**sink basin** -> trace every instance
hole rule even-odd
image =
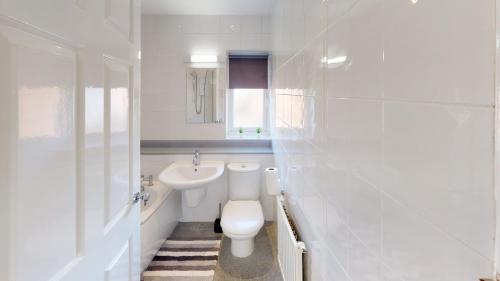
[[[181,190],[195,188],[205,185],[219,178],[224,173],[224,162],[214,161],[202,161],[199,166],[195,166],[191,163],[178,161],[167,167],[159,176],[159,180],[165,184],[172,187],[172,188]]]
[[[220,161],[201,161],[199,166],[194,166],[191,162],[177,161],[168,166],[159,176],[159,180],[166,185],[178,190],[181,190],[183,195],[184,200],[189,207],[196,207],[206,195],[206,188],[209,183],[214,181],[222,175],[224,171],[224,162]]]

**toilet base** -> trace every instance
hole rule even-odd
[[[232,255],[236,257],[243,258],[247,257],[251,255],[254,249],[254,237],[250,237],[252,238],[244,239],[231,239],[231,251]]]

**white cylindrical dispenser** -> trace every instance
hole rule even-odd
[[[274,196],[279,195],[280,191],[279,181],[279,177],[277,168],[273,167],[270,167],[265,169],[266,184],[267,192],[270,195]]]

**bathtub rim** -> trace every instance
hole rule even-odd
[[[141,225],[143,225],[148,222],[150,218],[154,215],[164,202],[174,190],[171,188],[158,181],[153,181],[153,185],[146,187],[155,190],[157,196],[155,202],[152,202],[151,206],[150,206],[145,210],[140,212],[140,217]]]

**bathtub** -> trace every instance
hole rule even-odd
[[[146,186],[145,191],[150,194],[150,200],[145,204],[141,204],[141,213],[140,217],[141,221],[141,272],[147,267],[164,241],[172,232],[180,218],[181,212],[181,199],[180,192],[167,187],[159,182],[154,182],[153,186]]]

